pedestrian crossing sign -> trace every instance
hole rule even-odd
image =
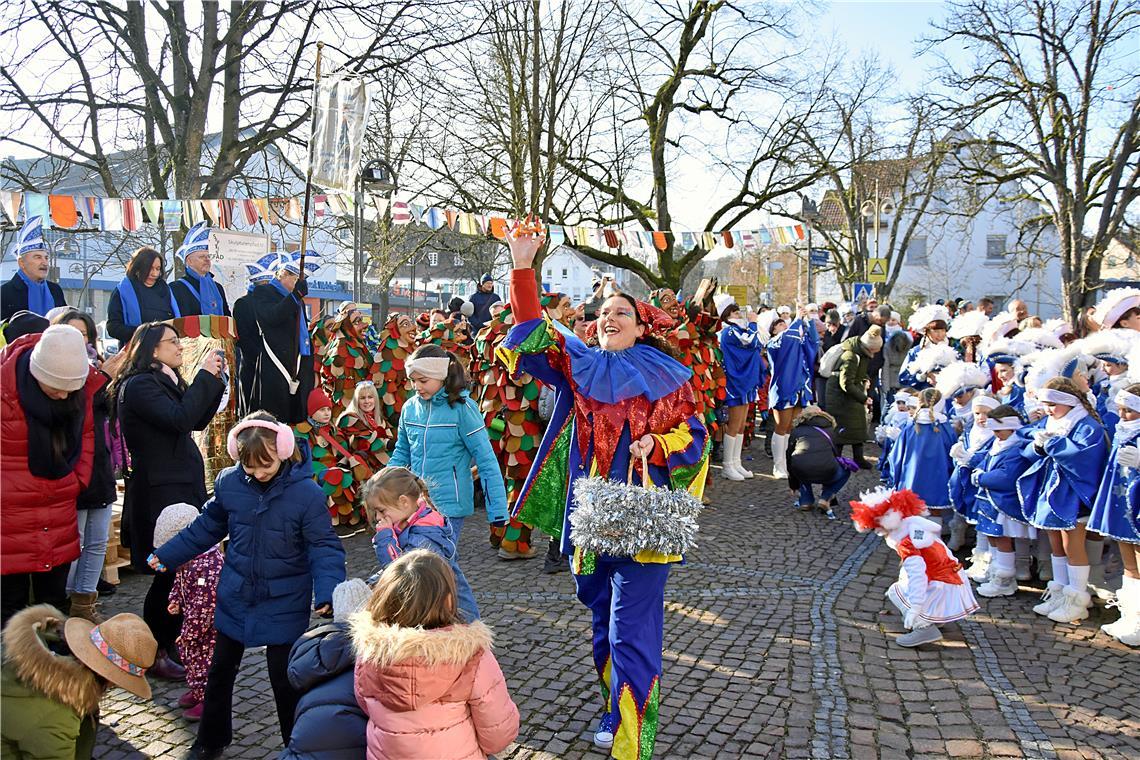
[[[872,283],[885,283],[887,279],[888,260],[883,258],[868,258],[868,280]]]
[[[852,283],[853,293],[853,301],[857,303],[861,301],[872,297],[874,288],[872,284],[868,282],[857,282]]]

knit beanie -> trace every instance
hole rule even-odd
[[[884,344],[881,329],[878,325],[872,325],[860,338],[860,344],[869,351],[874,351],[881,350]]]
[[[3,330],[4,339],[6,343],[12,343],[18,338],[30,334],[41,333],[49,327],[49,321],[43,317],[30,311],[22,310],[13,314],[4,325]]]
[[[50,326],[42,332],[42,336],[31,352],[30,363],[30,371],[34,378],[42,384],[61,391],[74,392],[84,387],[90,370],[87,354],[87,344],[82,335],[74,326],[58,324]]]
[[[307,413],[310,418],[319,410],[323,408],[332,408],[333,405],[327,393],[321,388],[315,388],[310,393],[307,400]]]
[[[178,533],[196,520],[199,516],[199,510],[193,505],[186,503],[179,503],[165,507],[155,522],[153,546],[158,548],[174,538]]]
[[[363,608],[370,598],[373,590],[360,578],[351,578],[337,585],[334,589],[332,599],[334,622],[343,622],[354,613]]]

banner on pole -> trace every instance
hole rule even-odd
[[[361,158],[361,154],[371,102],[366,85],[362,79],[338,76],[322,81],[315,95],[311,154],[313,183],[328,189],[338,189],[345,192],[353,192]]]
[[[218,284],[224,288],[230,303],[245,294],[248,274],[245,264],[251,264],[270,251],[270,238],[268,234],[258,234],[226,231],[218,229],[211,229],[209,240],[209,251],[212,261],[212,271]]]

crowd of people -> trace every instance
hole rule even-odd
[[[354,302],[312,317],[305,299],[314,253],[270,254],[249,267],[249,290],[231,303],[210,273],[207,227],[192,228],[178,252],[187,274],[167,284],[162,256],[149,247],[136,251],[112,300],[108,329],[124,350],[103,358],[91,318],[56,299],[39,264],[45,248],[34,219],[19,234],[20,274],[4,286],[6,346],[0,356],[0,471],[3,477],[4,746],[32,747],[36,731],[6,716],[12,694],[56,705],[79,756],[89,747],[98,700],[109,681],[146,696],[146,675],[187,683],[178,705],[200,728],[189,758],[217,758],[231,741],[233,686],[245,649],[263,646],[286,757],[487,757],[513,742],[520,724],[459,552],[461,531],[479,508],[487,515],[489,548],[505,561],[536,558],[538,531],[549,536],[544,571],[569,571],[592,623],[591,649],[601,695],[593,741],[619,759],[651,756],[660,718],[665,586],[683,551],[645,543],[622,555],[591,550],[587,481],[650,486],[705,501],[713,461],[726,483],[754,479],[745,454],[762,434],[771,477],[786,482],[792,507],[833,518],[852,472],[877,468],[884,488],[853,501],[855,525],[882,533],[904,562],[891,596],[904,616],[906,647],[938,641],[939,626],[975,611],[971,579],[982,597],[1009,596],[1034,575],[1049,585],[1037,612],[1063,624],[1085,619],[1094,595],[1114,600],[1122,615],[1103,630],[1128,645],[1140,646],[1140,290],[1109,290],[1076,328],[1031,316],[1021,301],[917,304],[908,316],[873,299],[846,308],[830,303],[750,309],[706,280],[687,299],[666,288],[641,301],[602,280],[582,305],[540,287],[532,262],[546,241],[542,226],[525,219],[507,233],[512,257],[508,302],[499,301],[488,275],[470,301],[455,299],[443,310],[371,323]],[[102,620],[97,605],[118,477],[126,477],[121,541],[150,582],[141,613]],[[197,315],[233,320],[236,368],[217,350],[186,368],[179,319]],[[201,435],[228,404],[240,409],[240,421],[224,432],[230,466],[208,487]],[[47,688],[28,665],[46,645],[91,687],[81,699]],[[371,536],[378,572],[367,580],[346,578],[342,536],[360,529]],[[876,464],[864,448],[874,440],[883,450]],[[972,551],[967,573],[952,552]],[[312,617],[332,619],[308,631]]]

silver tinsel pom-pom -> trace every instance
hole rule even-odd
[[[569,516],[572,543],[583,550],[613,556],[633,556],[644,550],[676,555],[695,548],[701,502],[686,491],[652,488],[626,484],[598,477],[578,479],[574,487],[575,510]]]

